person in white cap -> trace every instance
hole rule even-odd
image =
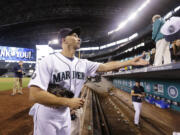
[[[163,34],[160,32],[161,28],[165,22],[164,21],[161,17],[160,15],[154,15],[152,18],[153,25],[152,34],[152,38],[156,43],[156,50],[154,62],[154,66],[160,66],[162,65],[162,61],[164,61],[164,64],[168,64],[171,63],[171,57],[169,47],[170,43],[165,40]]]
[[[171,17],[170,19],[166,21],[164,25],[162,26],[161,31],[161,32],[164,36],[166,40],[166,41],[171,42],[173,42],[180,39],[180,17]]]
[[[176,58],[176,61],[179,54],[180,56],[180,17],[172,17],[167,21],[166,22],[161,29],[161,32],[164,36],[166,40],[172,43],[173,47],[173,52]]]

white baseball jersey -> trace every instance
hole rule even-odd
[[[41,61],[38,67],[33,75],[31,80],[29,84],[29,87],[33,85],[37,86],[46,91],[47,91],[49,83],[50,84],[59,84],[64,87],[70,90],[74,93],[74,97],[78,97],[85,81],[87,76],[91,76],[94,75],[100,64],[101,63],[93,62],[89,61],[85,59],[80,59],[76,57],[75,56],[73,60],[72,61],[64,56],[60,53],[55,53],[48,56]],[[35,104],[31,109],[29,114],[30,114],[34,116],[34,135],[46,135],[50,134],[53,135],[64,134],[62,135],[70,134],[70,129],[69,129],[71,124],[70,121],[70,111],[68,107],[65,107],[53,108],[38,104]]]

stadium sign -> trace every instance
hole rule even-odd
[[[178,89],[174,86],[169,86],[168,89],[168,95],[172,98],[177,98],[178,96]]]
[[[19,60],[26,61],[34,61],[36,60],[35,55],[35,50],[33,49],[24,48],[8,47],[4,46],[0,46],[0,60],[8,60],[21,61]]]

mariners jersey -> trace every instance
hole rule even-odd
[[[99,66],[100,63],[92,62],[89,61],[85,59],[78,59],[76,56],[72,61],[64,56],[60,53],[57,53],[50,55],[43,59],[38,65],[38,66],[35,71],[29,84],[29,86],[35,85],[46,91],[48,90],[49,84],[60,85],[65,88],[68,89],[74,93],[74,97],[78,97],[85,81],[87,76],[91,76],[94,75]],[[47,129],[49,133],[52,129],[52,128],[56,127],[60,129],[69,127],[71,124],[70,112],[70,108],[68,107],[62,106],[54,108],[55,107],[50,107],[40,104],[37,103],[33,105],[29,112],[29,115],[33,116],[34,122],[35,124],[34,129],[37,130],[37,135],[38,133],[38,127],[45,125],[44,127],[47,127]],[[43,129],[44,133],[45,134],[49,134]],[[48,126],[48,128],[47,125],[51,125],[52,126]]]
[[[55,53],[48,56],[41,61],[32,77],[31,82],[30,80],[29,86],[33,85],[37,86],[46,91],[47,91],[49,83],[50,84],[57,84],[62,86],[70,90],[74,93],[74,97],[78,97],[85,81],[87,76],[91,76],[95,74],[96,71],[100,64],[101,63],[93,62],[89,61],[85,59],[80,59],[76,57],[74,57],[74,59],[72,61],[64,56],[60,53]]]

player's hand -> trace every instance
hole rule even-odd
[[[149,63],[149,62],[141,58],[145,56],[143,55],[142,55],[138,57],[133,58],[135,59],[130,60],[130,63],[132,66],[136,66],[141,65],[142,66],[150,64]]]
[[[69,101],[68,106],[72,109],[78,109],[82,107],[84,103],[84,100],[80,98],[70,98]]]

